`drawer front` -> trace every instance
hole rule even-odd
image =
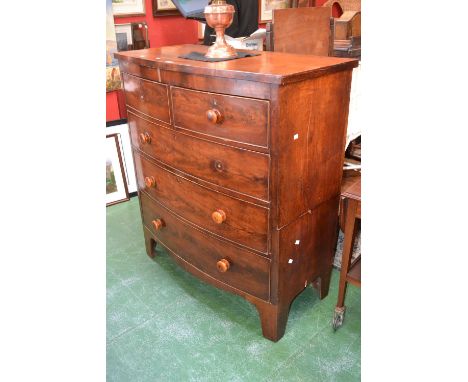
[[[151,117],[170,124],[169,102],[168,93],[168,86],[166,85],[151,81],[142,79],[123,72],[124,87],[127,105]]]
[[[150,199],[145,193],[139,193],[142,206],[144,225],[154,234],[155,238],[180,257],[205,273],[218,280],[245,292],[265,300],[269,300],[269,271],[270,263],[269,259],[257,255],[247,250],[242,249],[221,241],[190,226],[180,220],[174,215],[159,204]],[[224,273],[218,270],[218,263],[221,259],[230,266]]]
[[[137,176],[138,188],[145,191],[176,214],[203,228],[227,239],[264,253],[267,252],[268,217],[268,209],[237,199],[228,196],[197,184],[192,181],[174,174],[151,162],[142,156],[135,152],[134,156]]]
[[[264,200],[268,200],[268,185],[269,155],[223,145],[192,137],[181,133],[175,132],[139,117],[129,112],[128,117],[132,142],[134,146],[150,156],[186,173],[221,186]]]
[[[268,146],[269,101],[266,101],[191,90],[171,86],[171,94],[173,106],[174,123],[177,127],[228,140],[264,147]]]

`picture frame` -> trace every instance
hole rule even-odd
[[[266,23],[272,21],[273,15],[273,9],[281,9],[290,8],[291,0],[259,0],[259,23]]]
[[[105,135],[118,134],[120,143],[121,153],[124,170],[125,175],[127,183],[127,187],[130,197],[137,193],[138,189],[135,171],[134,161],[132,151],[128,121],[129,120],[123,119],[110,122],[106,122],[106,128]]]
[[[117,41],[117,49],[119,52],[122,51],[132,50],[133,48],[132,28],[132,24],[130,23],[127,23],[123,24],[115,24],[115,30]],[[122,41],[122,40],[125,40],[125,46]],[[122,38],[125,37],[124,39]]]
[[[145,7],[145,0],[112,0],[113,13],[115,17],[122,17],[131,16],[144,15],[146,14]]]
[[[121,146],[119,138],[119,134],[106,135],[106,206],[112,205],[129,200],[129,195],[122,158],[121,150]]]
[[[112,2],[111,0],[106,0],[106,92],[114,91],[122,88],[122,84],[118,61],[114,56],[114,54],[117,50],[118,46],[117,43],[115,30],[113,13]]]
[[[204,35],[206,24],[201,22],[197,22],[198,30],[198,40],[204,40]]]
[[[150,42],[148,38],[148,27],[146,22],[134,22],[130,23],[115,24],[115,31],[117,42],[117,51],[121,52],[122,51],[136,50],[148,48],[150,47]]]
[[[152,0],[153,14],[154,17],[167,16],[172,16],[181,15],[181,14],[171,0]]]

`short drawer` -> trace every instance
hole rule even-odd
[[[142,209],[144,225],[154,234],[155,238],[177,255],[203,272],[220,281],[233,287],[265,300],[269,300],[269,278],[270,260],[266,258],[219,240],[212,236],[196,229],[180,220],[174,215],[158,203],[153,201],[145,193],[141,193],[140,198]]]
[[[148,121],[129,112],[128,117],[132,142],[134,146],[148,155],[188,174],[223,187],[264,200],[268,200],[268,189],[269,155],[243,149],[215,143],[170,130],[170,129]]]
[[[218,137],[226,140],[264,147],[268,146],[269,101],[197,91],[176,87],[171,87],[174,121],[175,126],[180,128],[195,131],[210,136]]]
[[[269,209],[240,200],[212,190],[164,169],[135,152],[134,156],[139,190],[143,190],[178,215],[201,227],[227,239],[267,254],[268,216]]]
[[[157,82],[146,80],[124,73],[123,74],[124,86],[127,105],[151,117],[170,124],[169,102],[168,93],[168,86]]]

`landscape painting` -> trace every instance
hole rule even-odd
[[[106,205],[109,206],[124,201],[129,200],[129,194],[123,164],[120,146],[119,134],[113,134],[106,136]]]
[[[107,0],[106,7],[106,92],[116,90],[121,88],[122,86],[121,78],[117,60],[114,56],[114,53],[117,52],[117,45],[114,22],[112,6],[112,0]]]
[[[259,0],[259,13],[260,23],[264,23],[272,20],[273,10],[277,9],[281,9],[288,8],[290,4],[290,0]]]
[[[140,15],[145,15],[145,4],[144,0],[112,0],[113,14],[117,17],[131,16]]]

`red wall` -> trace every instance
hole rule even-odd
[[[152,0],[145,0],[145,5],[146,13],[144,16],[124,17],[114,17],[115,24],[123,24],[133,22],[146,22],[148,26],[148,36],[151,48],[168,45],[187,44],[198,44],[198,23],[193,20],[187,20],[180,16],[171,16],[153,17],[152,10]],[[125,112],[119,112],[118,91],[106,93],[106,121],[110,121],[118,119],[126,118]]]
[[[155,47],[159,47],[167,45],[171,45],[191,43],[198,44],[198,29],[197,22],[193,20],[187,20],[180,16],[169,16],[153,17],[152,10],[152,0],[145,0],[146,14],[145,16],[130,17],[114,17],[115,24],[123,24],[133,22],[146,22],[148,26],[148,31],[151,48]]]
[[[121,119],[119,108],[118,104],[117,91],[113,91],[111,92],[107,92],[106,95],[106,121],[112,121]]]
[[[339,3],[334,3],[332,7],[332,16],[336,18],[341,16],[343,12],[341,8],[338,4]],[[323,5],[327,0],[316,0],[316,6],[318,7]]]

